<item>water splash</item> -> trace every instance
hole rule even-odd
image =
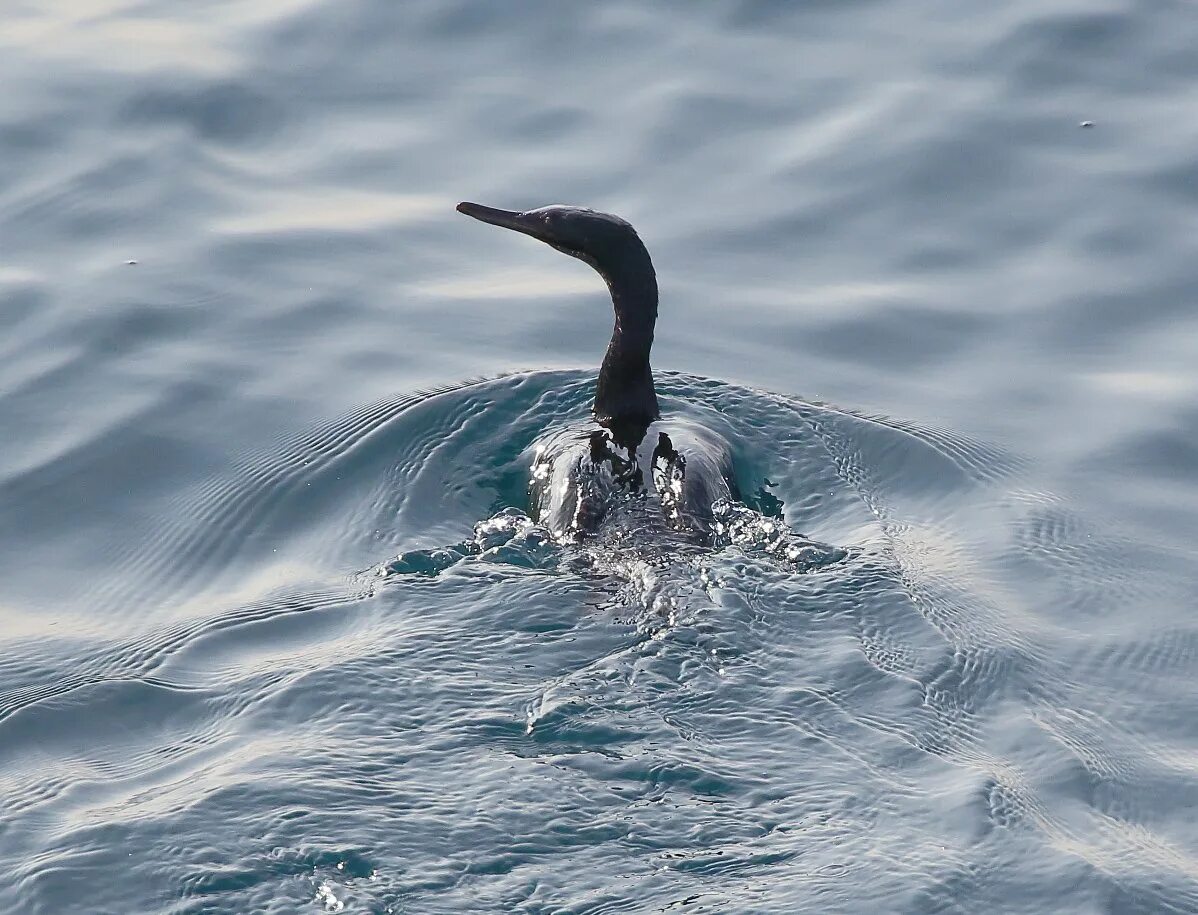
[[[377,574],[384,576],[413,576],[431,578],[466,560],[493,563],[527,569],[553,568],[561,552],[560,545],[548,530],[532,521],[525,513],[515,508],[505,508],[494,516],[475,524],[471,536],[457,543],[444,547],[406,551],[379,569]]]
[[[719,500],[711,506],[714,519],[712,530],[713,547],[737,546],[747,552],[767,555],[800,571],[812,570],[844,560],[849,554],[849,550],[820,542],[796,533],[781,519],[767,516],[747,506],[728,500]]]

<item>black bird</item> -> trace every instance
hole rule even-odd
[[[650,426],[661,417],[649,359],[658,311],[658,289],[654,268],[646,247],[630,224],[616,216],[583,208],[555,205],[518,213],[463,201],[456,210],[473,218],[529,235],[591,265],[606,280],[615,314],[614,331],[599,371],[593,407],[594,419],[600,425],[581,441],[574,434],[540,449],[533,471],[534,506],[551,529],[579,533],[593,529],[603,517],[615,491],[637,492],[647,489],[641,465],[650,465],[654,488],[667,520],[676,528],[707,534],[713,501],[734,496],[730,449],[718,435],[682,421],[671,425],[670,434],[660,430],[651,456],[638,454]]]

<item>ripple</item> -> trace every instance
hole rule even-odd
[[[24,913],[837,911],[1188,912],[1197,909],[1195,686],[1193,231],[1195,22],[1178,4],[1132,6],[729,2],[705,9],[610,2],[563,15],[547,0],[516,9],[461,0],[280,0],[248,6],[49,0],[0,12],[0,246],[0,642],[0,896]],[[578,201],[627,215],[651,246],[663,287],[655,365],[667,416],[734,441],[740,502],[728,505],[728,537],[700,548],[630,511],[625,539],[556,543],[526,517],[529,447],[549,429],[586,419],[595,365],[611,324],[604,290],[585,266],[459,225],[451,203],[466,196],[508,206]]]

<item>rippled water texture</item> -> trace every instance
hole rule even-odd
[[[500,3],[285,0],[257,3],[16,0],[0,8],[0,892],[0,910],[17,913],[864,912],[1186,913],[1198,911],[1198,570],[1198,268],[1198,15],[1179,2]],[[461,198],[512,208],[564,201],[618,212],[636,225],[654,256],[663,292],[654,361],[668,418],[717,430],[732,440],[744,506],[733,535],[704,550],[650,534],[560,544],[524,517],[530,448],[551,429],[583,419],[612,316],[601,281],[582,263],[452,212]],[[841,552],[790,557],[770,544],[804,535]]]

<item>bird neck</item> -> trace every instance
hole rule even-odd
[[[660,415],[650,365],[650,357],[658,306],[658,288],[651,260],[641,241],[634,236],[629,246],[611,265],[595,264],[610,290],[615,316],[613,333],[600,369],[593,411],[598,421],[613,430],[625,445],[638,445],[647,427]]]

